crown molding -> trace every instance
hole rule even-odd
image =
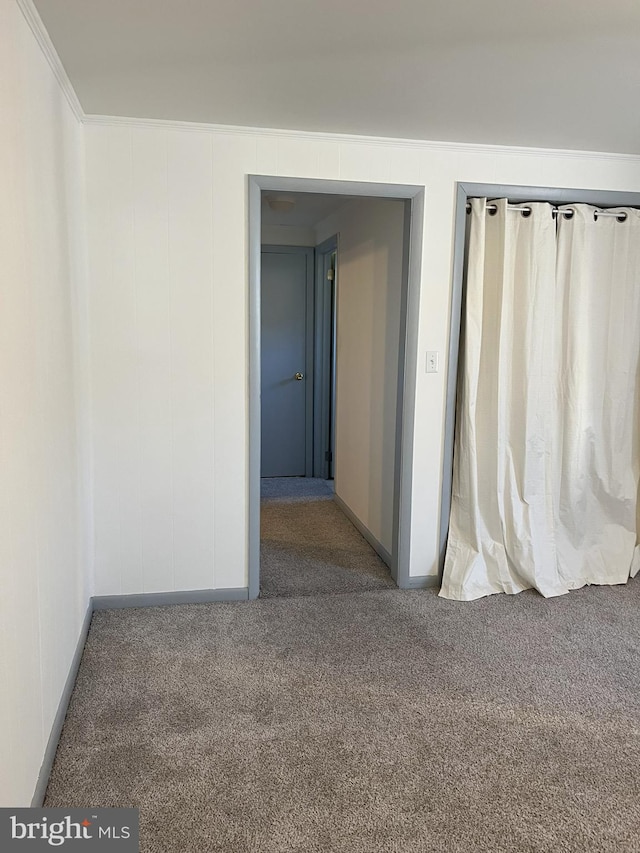
[[[16,0],[17,5],[31,30],[72,110],[78,121],[83,122],[85,115],[79,100],[55,48],[36,8],[31,0]]]
[[[270,137],[270,138],[387,147],[407,148],[426,151],[446,151],[460,153],[500,156],[545,157],[601,160],[640,165],[640,155],[623,153],[495,145],[496,144],[469,143],[355,135],[351,134],[240,126],[158,119],[88,114],[84,114],[83,121],[86,125],[128,127],[142,129],[159,129],[191,132]]]
[[[41,18],[32,0],[15,0],[54,74],[76,118],[85,125],[122,126],[232,135],[260,136],[281,139],[400,148],[427,151],[438,151],[495,156],[547,157],[640,164],[640,154],[512,146],[357,135],[353,134],[227,125],[173,120],[87,114],[85,113]]]

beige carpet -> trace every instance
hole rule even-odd
[[[387,566],[334,502],[332,485],[329,481],[313,478],[271,478],[262,480],[260,597],[337,594],[395,587]]]
[[[48,790],[46,806],[140,806],[143,853],[427,853],[487,851],[494,853],[616,853],[640,850],[640,582],[623,587],[582,589],[562,598],[545,600],[533,592],[463,603],[439,600],[434,592],[385,591],[298,598],[273,598],[252,602],[100,612],[95,615]]]

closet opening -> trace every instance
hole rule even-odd
[[[636,279],[640,263],[640,194],[632,193],[502,185],[458,184],[440,526],[440,570],[448,568],[442,595],[470,598],[533,587],[550,596],[590,583],[624,583],[592,569],[574,573],[572,564],[593,567],[602,556],[615,551],[620,536],[635,575],[635,519],[626,518],[623,500],[618,502],[618,480],[623,476],[606,458],[622,435],[624,447],[635,448],[632,430],[640,331],[635,321]],[[465,584],[477,564],[486,569],[494,559],[494,589],[451,589],[452,565],[468,563]],[[601,521],[602,542],[592,542],[585,531],[592,527],[582,505],[585,501]],[[607,521],[611,503],[620,503],[619,528],[612,532]],[[489,491],[497,509],[474,518]],[[538,566],[554,565],[558,574],[538,580]],[[571,484],[588,476],[592,484],[577,492]],[[611,488],[598,491],[601,477],[610,477]],[[452,486],[455,469],[457,497],[452,515]],[[496,529],[483,540],[478,530]],[[537,582],[531,583],[527,567],[534,572]]]

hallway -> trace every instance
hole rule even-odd
[[[270,478],[261,480],[261,597],[289,597],[369,591],[395,587],[387,566],[333,501],[333,482],[316,478]]]

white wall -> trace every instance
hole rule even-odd
[[[14,0],[0,0],[0,549],[0,806],[29,804],[95,579],[96,594],[244,587],[247,582],[247,377],[248,355],[247,174],[411,184],[426,188],[426,207],[422,252],[418,366],[413,457],[410,570],[413,576],[436,575],[455,189],[457,181],[640,191],[640,158],[350,138],[326,135],[93,119],[82,128],[61,88],[50,48],[43,52]],[[440,350],[443,368],[439,374],[424,374],[425,350]],[[88,226],[90,289],[85,284],[83,227]],[[88,194],[85,220],[84,173]]]
[[[403,260],[404,201],[366,198],[353,201],[315,227],[318,243],[338,233],[336,399],[336,458],[335,489],[337,494],[389,553],[393,550],[393,509],[396,438],[396,415],[398,384],[398,358]]]
[[[0,425],[0,806],[29,806],[91,593],[87,575],[90,556],[80,502],[87,498],[81,391],[84,381],[79,327],[82,298],[82,129],[30,29],[14,0],[0,0]]]
[[[414,576],[437,574],[438,538],[455,193],[456,181],[495,182],[536,186],[640,190],[640,162],[638,158],[360,139],[280,132],[211,128],[97,119],[86,126],[90,234],[92,364],[96,507],[97,591],[102,594],[211,587],[244,587],[247,583],[247,382],[248,354],[247,174],[415,184],[425,188],[426,209],[423,238],[411,520],[410,574]],[[442,368],[438,374],[424,373],[425,351],[439,350]]]

